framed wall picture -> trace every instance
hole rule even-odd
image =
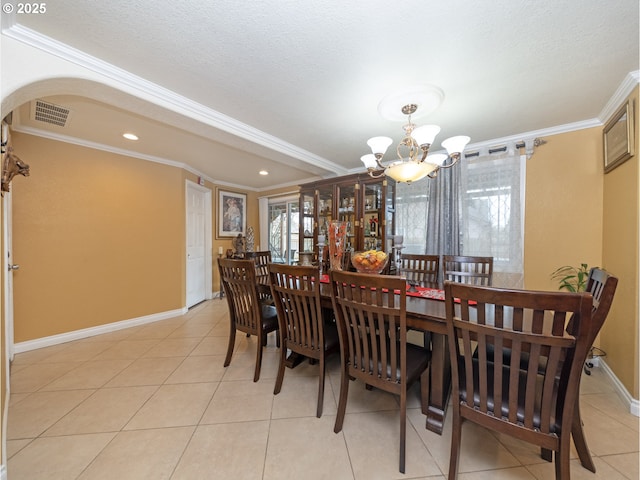
[[[218,238],[229,237],[235,237],[239,234],[246,235],[247,198],[245,194],[221,190],[219,188],[218,193],[218,216],[217,220],[218,228],[217,234]]]
[[[604,169],[605,173],[610,171],[634,155],[634,105],[633,100],[629,100],[621,106],[606,124],[603,131],[604,155]]]

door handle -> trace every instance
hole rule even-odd
[[[21,267],[17,264],[12,264],[8,265],[8,271],[17,270]]]

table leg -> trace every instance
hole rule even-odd
[[[285,366],[289,368],[294,368],[304,361],[306,357],[295,352],[291,352],[288,356],[285,361]]]
[[[438,434],[442,434],[451,388],[450,360],[448,351],[447,336],[443,334],[432,333],[432,352],[430,374],[430,388],[429,403],[426,415],[426,428]]]

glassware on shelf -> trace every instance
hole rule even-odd
[[[335,270],[342,270],[342,265],[345,248],[346,234],[347,223],[340,221],[330,221],[328,230],[329,244],[329,251],[330,269]]]
[[[319,274],[322,275],[323,273],[323,252],[326,238],[325,235],[318,235],[318,244],[317,242],[318,250],[318,260]]]

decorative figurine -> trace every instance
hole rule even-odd
[[[244,258],[245,256],[245,240],[242,236],[242,234],[238,234],[237,237],[234,238],[232,242],[234,253],[234,258]]]

